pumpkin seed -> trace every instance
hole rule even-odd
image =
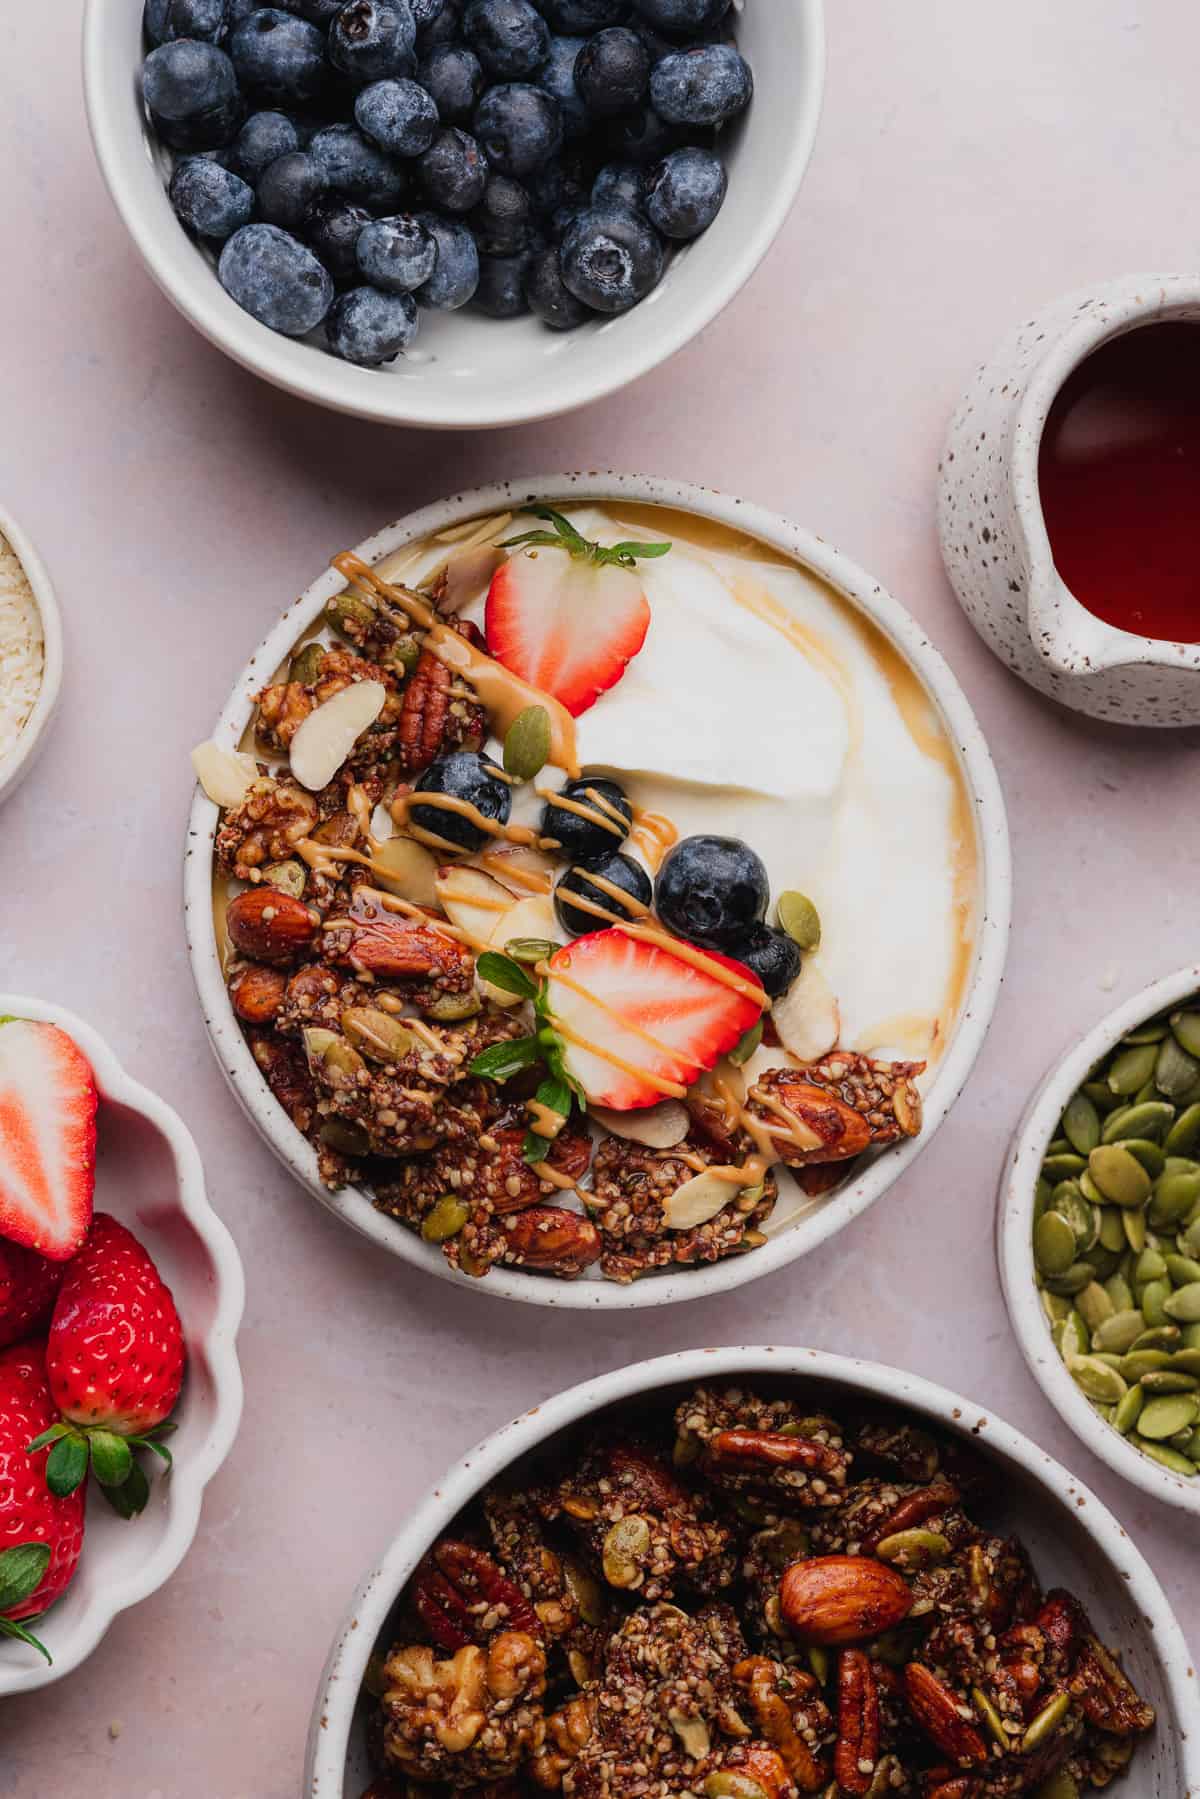
[[[1158,1089],[1155,1081],[1151,1077],[1133,1097],[1132,1104],[1135,1106],[1155,1100],[1158,1094]]]
[[[1123,1232],[1130,1249],[1135,1253],[1139,1253],[1146,1247],[1147,1229],[1144,1215],[1140,1210],[1126,1209],[1121,1211],[1121,1223]]]
[[[1170,1365],[1171,1371],[1194,1376],[1200,1376],[1200,1349],[1194,1348],[1184,1348],[1172,1355]]]
[[[1146,1401],[1145,1389],[1138,1383],[1129,1388],[1124,1396],[1117,1403],[1112,1420],[1113,1425],[1121,1435],[1127,1436],[1135,1426]]]
[[[1159,1144],[1148,1139],[1131,1138],[1121,1140],[1121,1146],[1137,1159],[1154,1182],[1165,1170],[1165,1155]]]
[[[1132,1435],[1128,1440],[1134,1443],[1138,1449],[1150,1459],[1172,1472],[1184,1478],[1194,1478],[1198,1471],[1197,1466],[1186,1456],[1162,1443],[1156,1442],[1138,1435]]]
[[[1099,1145],[1101,1124],[1099,1112],[1091,1099],[1080,1090],[1069,1101],[1062,1117],[1062,1131],[1072,1146],[1079,1154],[1086,1156]]]
[[[949,1540],[939,1532],[919,1527],[915,1527],[894,1533],[884,1538],[876,1545],[875,1554],[880,1561],[896,1564],[906,1571],[918,1571],[941,1563],[949,1555],[951,1547]]]
[[[1168,1277],[1176,1288],[1200,1282],[1200,1263],[1187,1256],[1168,1254],[1165,1258]]]
[[[468,1206],[455,1195],[449,1194],[438,1200],[422,1222],[420,1234],[426,1242],[439,1244],[450,1240],[463,1229],[469,1216]]]
[[[1134,1278],[1135,1286],[1144,1286],[1151,1281],[1162,1280],[1166,1275],[1166,1262],[1156,1249],[1148,1248],[1141,1252],[1135,1265]]]
[[[1102,1117],[1105,1117],[1117,1108],[1117,1103],[1106,1082],[1099,1080],[1091,1080],[1083,1084],[1080,1090],[1093,1104]]]
[[[1097,1210],[1084,1199],[1077,1183],[1068,1181],[1061,1183],[1055,1188],[1051,1210],[1066,1218],[1074,1233],[1077,1255],[1084,1256],[1097,1244],[1099,1235],[1099,1223]]]
[[[985,1693],[979,1687],[972,1687],[971,1692],[971,1700],[977,1712],[986,1725],[993,1739],[1001,1749],[1007,1752],[1012,1746],[1011,1741],[1005,1730],[1001,1716]]]
[[[640,1560],[649,1552],[652,1540],[650,1527],[646,1519],[635,1513],[627,1515],[612,1525],[605,1538],[602,1549],[602,1566],[605,1577],[610,1585],[624,1589],[632,1588],[641,1578]]]
[[[1190,1156],[1200,1145],[1200,1103],[1193,1103],[1183,1110],[1168,1131],[1163,1145],[1170,1155]]]
[[[1124,1207],[1130,1208],[1141,1207],[1146,1201],[1151,1191],[1151,1178],[1138,1160],[1123,1145],[1101,1145],[1090,1153],[1088,1168],[1093,1180],[1107,1200]]]
[[[1181,1342],[1183,1349],[1187,1350],[1200,1348],[1200,1324],[1187,1324],[1182,1326],[1181,1335]]]
[[[1095,1280],[1095,1271],[1089,1263],[1081,1261],[1072,1264],[1062,1275],[1045,1277],[1045,1284],[1052,1293],[1074,1296]]]
[[[1086,1355],[1090,1348],[1090,1332],[1081,1315],[1073,1309],[1065,1319],[1053,1328],[1052,1337],[1058,1352],[1064,1361],[1073,1356]]]
[[[1021,1740],[1020,1749],[1022,1754],[1028,1754],[1050,1739],[1058,1731],[1070,1708],[1073,1699],[1068,1691],[1060,1691],[1044,1706],[1033,1719]]]
[[[1167,1034],[1168,1026],[1164,1020],[1160,1018],[1147,1021],[1126,1035],[1121,1041],[1121,1047],[1160,1043]]]
[[[1044,1290],[1039,1294],[1044,1315],[1051,1326],[1061,1323],[1068,1317],[1072,1309],[1070,1298],[1054,1295]]]
[[[1092,1349],[1126,1355],[1132,1348],[1133,1344],[1143,1332],[1144,1321],[1140,1310],[1129,1309],[1112,1313],[1093,1332]]]
[[[1061,1768],[1038,1785],[1034,1790],[1033,1799],[1080,1799],[1080,1789],[1077,1782],[1068,1770]]]
[[[1179,1326],[1169,1324],[1144,1330],[1132,1347],[1134,1352],[1146,1349],[1172,1352],[1179,1346],[1182,1334]]]
[[[302,898],[307,882],[307,872],[300,860],[289,859],[269,864],[262,870],[263,883],[293,898]]]
[[[428,1016],[438,1022],[455,1022],[477,1015],[482,1009],[482,1002],[479,994],[475,989],[460,994],[444,993],[438,995],[424,1006],[424,1010]]]
[[[1147,1393],[1158,1394],[1190,1393],[1200,1389],[1200,1381],[1193,1375],[1181,1370],[1176,1370],[1173,1364],[1165,1368],[1149,1372],[1143,1378],[1143,1384]]]
[[[1099,1240],[1104,1247],[1114,1252],[1122,1252],[1127,1248],[1119,1208],[1108,1206],[1087,1171],[1079,1179],[1080,1190],[1084,1197],[1099,1209]]]
[[[1127,1390],[1125,1378],[1117,1371],[1091,1355],[1067,1357],[1066,1365],[1072,1377],[1086,1397],[1101,1403],[1113,1404],[1119,1402]]]
[[[1119,1269],[1124,1258],[1120,1255],[1107,1250],[1097,1243],[1079,1258],[1091,1265],[1094,1280],[1102,1284]],[[1130,1213],[1123,1216],[1142,1216]]]
[[[1190,1213],[1200,1196],[1200,1174],[1164,1173],[1156,1181],[1147,1210],[1147,1221],[1157,1228],[1166,1228],[1179,1222]]]
[[[303,646],[292,658],[288,672],[288,681],[306,686],[315,683],[319,677],[327,646],[319,640],[314,639]]]
[[[580,1562],[569,1556],[560,1557],[565,1583],[575,1603],[579,1616],[585,1624],[596,1626],[604,1624],[608,1614],[599,1584]]]
[[[1168,1322],[1166,1303],[1172,1296],[1169,1280],[1164,1278],[1149,1282],[1142,1291],[1141,1300],[1142,1309],[1147,1325],[1151,1328],[1164,1325]]]
[[[749,1060],[761,1044],[764,1028],[761,1017],[739,1040],[728,1053],[728,1059],[739,1067]],[[1045,1185],[1048,1198],[1051,1191],[1048,1181]]]
[[[374,609],[362,598],[347,591],[333,597],[326,605],[325,614],[331,626],[340,633],[348,636],[353,640],[371,627],[375,619]]]
[[[1121,1051],[1110,1064],[1106,1077],[1109,1088],[1115,1094],[1122,1097],[1135,1095],[1153,1077],[1158,1053],[1156,1046],[1147,1044],[1131,1047]]]
[[[797,891],[786,891],[779,896],[777,911],[779,925],[784,931],[804,952],[816,952],[821,940],[821,925],[819,913],[811,899]]]
[[[1200,1426],[1188,1433],[1187,1441],[1181,1447],[1181,1452],[1194,1462],[1200,1461]]]
[[[351,1121],[331,1116],[323,1122],[318,1133],[322,1142],[339,1154],[354,1157],[366,1156],[370,1150],[370,1139],[364,1128]]]
[[[1154,1077],[1156,1085],[1161,1093],[1178,1105],[1186,1105],[1194,1102],[1198,1096],[1196,1090],[1200,1080],[1200,1061],[1183,1049],[1173,1036],[1168,1035],[1158,1051]]]
[[[1200,1282],[1193,1281],[1181,1287],[1162,1301],[1162,1308],[1167,1317],[1182,1324],[1194,1324],[1200,1322]],[[1148,1316],[1147,1322],[1151,1322]]]
[[[1120,1371],[1126,1382],[1141,1382],[1148,1373],[1167,1367],[1171,1358],[1167,1353],[1161,1350],[1148,1349],[1142,1350],[1135,1349],[1123,1358]]]
[[[1200,1219],[1189,1221],[1186,1228],[1180,1235],[1179,1242],[1184,1253],[1200,1256]]]
[[[1153,1442],[1161,1442],[1179,1431],[1192,1428],[1200,1414],[1200,1401],[1189,1393],[1149,1398],[1138,1419],[1138,1435]]]
[[[1194,1057],[1200,1058],[1200,1011],[1180,1011],[1170,1017],[1170,1027],[1174,1037],[1184,1051]]]
[[[400,1020],[383,1011],[368,1007],[347,1008],[342,1014],[341,1023],[345,1035],[358,1051],[373,1061],[386,1064],[399,1063],[417,1047],[417,1038]]]
[[[1159,1140],[1163,1138],[1175,1119],[1175,1108],[1167,1102],[1150,1100],[1139,1104],[1121,1108],[1110,1115],[1102,1128],[1101,1144],[1105,1145],[1129,1138]]]
[[[827,1685],[832,1671],[832,1659],[829,1652],[824,1646],[812,1644],[808,1646],[807,1654],[810,1670],[822,1686]]]
[[[1067,1219],[1055,1211],[1049,1211],[1037,1220],[1033,1234],[1033,1250],[1035,1262],[1040,1272],[1049,1276],[1063,1276],[1076,1260],[1076,1242],[1074,1230]]]
[[[1093,1359],[1115,1370],[1119,1373],[1123,1362],[1123,1357],[1115,1353],[1106,1351],[1089,1351]]]
[[[1043,1160],[1042,1171],[1046,1178],[1055,1183],[1067,1178],[1076,1177],[1088,1167],[1086,1159],[1069,1148],[1058,1150],[1051,1148]]]
[[[1078,1294],[1075,1305],[1091,1332],[1095,1332],[1102,1324],[1113,1316],[1114,1310],[1112,1303],[1102,1286],[1093,1281]]]
[[[1126,1278],[1118,1271],[1103,1282],[1104,1288],[1116,1312],[1129,1311],[1137,1311],[1133,1294]]]
[[[522,710],[513,721],[504,737],[503,752],[503,765],[506,772],[516,780],[526,782],[533,780],[545,765],[549,757],[551,746],[551,726],[549,714],[545,706],[534,704]]]
[[[422,655],[422,647],[420,642],[413,634],[404,634],[394,640],[381,655],[380,660],[386,666],[406,675],[414,670]]]
[[[1058,1135],[1049,1142],[1044,1153],[1045,1157],[1071,1153],[1071,1147],[1068,1139],[1062,1135]]]

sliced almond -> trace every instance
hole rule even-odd
[[[192,753],[191,760],[198,781],[206,795],[212,802],[223,809],[241,804],[258,775],[254,760],[244,753],[221,748],[210,740],[196,747]]]
[[[786,993],[774,1003],[771,1014],[780,1042],[788,1052],[802,1062],[814,1061],[826,1054],[836,1045],[840,1032],[840,1013],[836,998],[825,977],[812,958],[805,961],[800,974]]]
[[[668,1711],[668,1720],[687,1755],[695,1761],[701,1761],[708,1756],[711,1748],[710,1732],[703,1718],[693,1715],[686,1715],[676,1708]]]
[[[457,550],[448,558],[445,568],[446,586],[438,607],[441,612],[456,614],[483,596],[496,570],[504,560],[504,555],[494,544],[486,542]]]
[[[436,882],[437,864],[433,855],[415,840],[401,835],[376,844],[372,854],[373,868],[371,878],[374,885],[418,906],[435,906],[438,902]]]
[[[528,845],[512,843],[502,843],[489,848],[482,853],[481,859],[486,858],[486,870],[518,898],[539,897],[550,892],[557,865],[549,856]]]
[[[295,778],[310,791],[319,792],[331,782],[350,754],[360,736],[379,717],[387,698],[386,688],[380,682],[365,680],[343,688],[309,714],[296,731],[290,746],[290,767]]]
[[[664,1219],[668,1229],[681,1231],[698,1227],[708,1222],[733,1201],[739,1190],[735,1185],[706,1170],[686,1182],[671,1195],[664,1205]]]
[[[690,1127],[690,1118],[685,1106],[677,1100],[665,1100],[661,1104],[634,1112],[620,1112],[602,1108],[590,1108],[590,1116],[607,1131],[620,1138],[658,1150],[674,1147],[684,1140]]]
[[[490,946],[498,920],[512,909],[512,898],[506,889],[481,870],[465,864],[451,864],[437,868],[435,874],[436,900],[451,922],[467,933],[477,948]]]
[[[550,897],[541,895],[517,901],[498,921],[492,933],[491,948],[504,953],[507,943],[517,940],[538,941],[560,944],[563,940],[564,933],[556,918]]]

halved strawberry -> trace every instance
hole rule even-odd
[[[97,1093],[91,1066],[67,1033],[53,1024],[10,1018],[0,1025],[0,1235],[53,1260],[70,1259],[85,1237],[92,1219],[96,1130]]]
[[[0,1238],[0,1350],[27,1338],[49,1315],[66,1271],[67,1263],[52,1260]]]
[[[555,530],[527,532],[500,546],[518,550],[494,573],[484,612],[489,654],[524,680],[557,699],[574,717],[581,714],[618,681],[645,641],[651,615],[635,561],[667,553],[670,544],[621,543],[608,548],[586,540],[561,514],[535,507],[534,515],[551,520]]]
[[[591,1103],[624,1112],[654,1105],[673,1087],[688,1087],[757,1022],[767,1000],[752,997],[670,951],[614,927],[582,937],[559,950],[550,961],[545,1007],[567,1041],[563,1054],[566,1073],[581,1085]],[[735,972],[743,986],[755,980],[742,963],[705,951],[706,960]]]

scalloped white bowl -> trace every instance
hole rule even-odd
[[[63,675],[63,633],[57,598],[47,570],[33,544],[15,519],[0,506],[0,536],[4,537],[24,570],[40,614],[43,636],[43,674],[37,699],[10,755],[0,761],[0,803],[11,796],[30,771],[45,740],[45,735],[58,703]]]
[[[150,274],[183,315],[216,346],[243,366],[298,397],[378,422],[448,429],[495,427],[556,415],[613,393],[670,357],[713,321],[753,273],[787,219],[809,163],[820,113],[824,76],[824,0],[751,0],[738,19],[738,38],[754,69],[757,93],[747,116],[728,136],[729,196],[710,231],[675,255],[660,287],[629,314],[558,334],[529,317],[500,323],[466,309],[455,314],[424,314],[412,351],[382,370],[357,369],[304,340],[289,340],[258,324],[222,290],[211,262],[185,234],[166,199],[167,155],[154,141],[141,107],[137,77],[142,59],[142,0],[87,0],[83,43],[85,97],[95,150],[111,196]]]
[[[369,1658],[394,1642],[391,1616],[421,1555],[484,1486],[566,1427],[615,1403],[724,1378],[798,1383],[845,1394],[913,1412],[993,1459],[1002,1476],[1003,1511],[999,1526],[1023,1535],[1044,1586],[1067,1585],[1083,1600],[1102,1639],[1120,1650],[1131,1676],[1159,1714],[1157,1730],[1120,1784],[1121,1799],[1200,1799],[1200,1702],[1184,1636],[1151,1569],[1115,1518],[1072,1474],[1016,1430],[950,1390],[890,1367],[801,1348],[737,1347],[683,1352],[621,1368],[559,1394],[489,1436],[437,1481],[364,1576],[334,1641],[311,1714],[304,1792],[311,1799],[360,1799],[370,1778],[360,1694]]]
[[[611,499],[674,507],[748,534],[815,571],[876,625],[919,676],[960,752],[962,771],[974,804],[978,835],[981,898],[974,960],[960,1021],[925,1099],[925,1127],[920,1137],[896,1146],[851,1177],[826,1203],[789,1224],[758,1250],[714,1264],[656,1275],[627,1286],[600,1279],[565,1281],[498,1267],[471,1287],[494,1296],[561,1308],[625,1310],[711,1296],[772,1272],[813,1248],[868,1208],[907,1170],[939,1126],[967,1079],[985,1036],[999,992],[1007,946],[1011,893],[1008,835],[1003,798],[983,736],[956,679],[910,615],[861,569],[818,537],[758,507],[706,489],[646,476],[591,472],[532,477],[456,495],[388,526],[358,546],[357,553],[370,564],[411,542],[481,514],[506,510],[538,497],[558,504]],[[184,873],[186,930],[192,966],[213,1050],[232,1089],[277,1156],[319,1201],[376,1245],[433,1275],[463,1282],[436,1248],[374,1208],[366,1194],[351,1188],[332,1194],[321,1185],[312,1148],[275,1101],[244,1040],[225,989],[212,917],[212,848],[219,812],[198,787],[189,816]],[[253,699],[344,582],[341,574],[328,569],[278,619],[239,677],[212,734],[221,746],[236,748],[251,717]]]
[[[1153,1497],[1200,1516],[1200,1473],[1193,1480],[1179,1477],[1142,1454],[1092,1409],[1065,1367],[1053,1343],[1037,1290],[1032,1250],[1034,1191],[1039,1166],[1068,1099],[1121,1038],[1151,1016],[1200,991],[1200,964],[1180,969],[1143,989],[1107,1015],[1052,1068],[1031,1099],[1018,1125],[1001,1180],[996,1222],[997,1253],[1006,1306],[1024,1359],[1044,1394],[1076,1436],[1114,1472]]]
[[[243,1393],[235,1340],[244,1305],[244,1273],[233,1239],[207,1200],[199,1153],[189,1131],[170,1107],[126,1073],[112,1050],[94,1029],[66,1009],[24,996],[0,994],[0,1013],[56,1023],[74,1039],[92,1064],[100,1096],[95,1206],[115,1216],[142,1240],[172,1291],[183,1326],[189,1364],[172,1443],[174,1469],[167,1478],[153,1471],[151,1500],[141,1518],[123,1522],[94,1491],[89,1497],[85,1538],[78,1572],[64,1596],[35,1626],[54,1660],[52,1665],[17,1641],[0,1641],[0,1697],[35,1689],[66,1677],[95,1650],[116,1615],[156,1592],[176,1570],[196,1535],[204,1489],[227,1457],[239,1427]]]

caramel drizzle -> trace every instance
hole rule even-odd
[[[656,873],[666,853],[678,840],[678,829],[667,815],[650,811],[641,811],[635,808],[633,826],[629,839],[642,853],[652,872]]]
[[[622,842],[627,834],[629,820],[595,788],[585,788],[586,803],[552,789],[537,787],[534,791],[546,804],[569,812],[608,831]]]
[[[417,806],[453,812],[464,818],[486,835],[526,847],[542,848],[542,841],[531,827],[489,819],[471,802],[456,796],[433,792],[407,791],[396,795],[390,809],[393,822],[406,834],[429,847],[461,855],[463,846],[411,822],[411,810]]]
[[[491,852],[483,852],[478,855],[475,865],[484,871],[492,873],[503,882],[510,880],[536,894],[549,894],[553,887],[553,878],[542,871],[521,868],[515,859],[507,860]]]
[[[558,1137],[566,1123],[566,1116],[534,1098],[527,1101],[527,1112],[530,1120],[529,1127],[532,1134],[552,1142]]]
[[[575,1032],[560,1020],[555,1019],[555,1028],[558,1034],[584,1051],[593,1055],[633,1078],[641,1081],[668,1097],[684,1099],[688,1091],[687,1087],[658,1076],[652,1072],[629,1062],[612,1051],[594,1044],[586,1037]]]
[[[670,1059],[681,1061],[678,1051],[663,1042],[650,1033],[625,1018],[606,1002],[601,1000],[585,986],[575,980],[560,969],[555,969],[553,973],[556,981],[586,1000],[602,1013],[616,1022],[624,1032],[643,1041],[653,1050]],[[538,964],[536,972],[544,977],[552,972],[547,963]]]

